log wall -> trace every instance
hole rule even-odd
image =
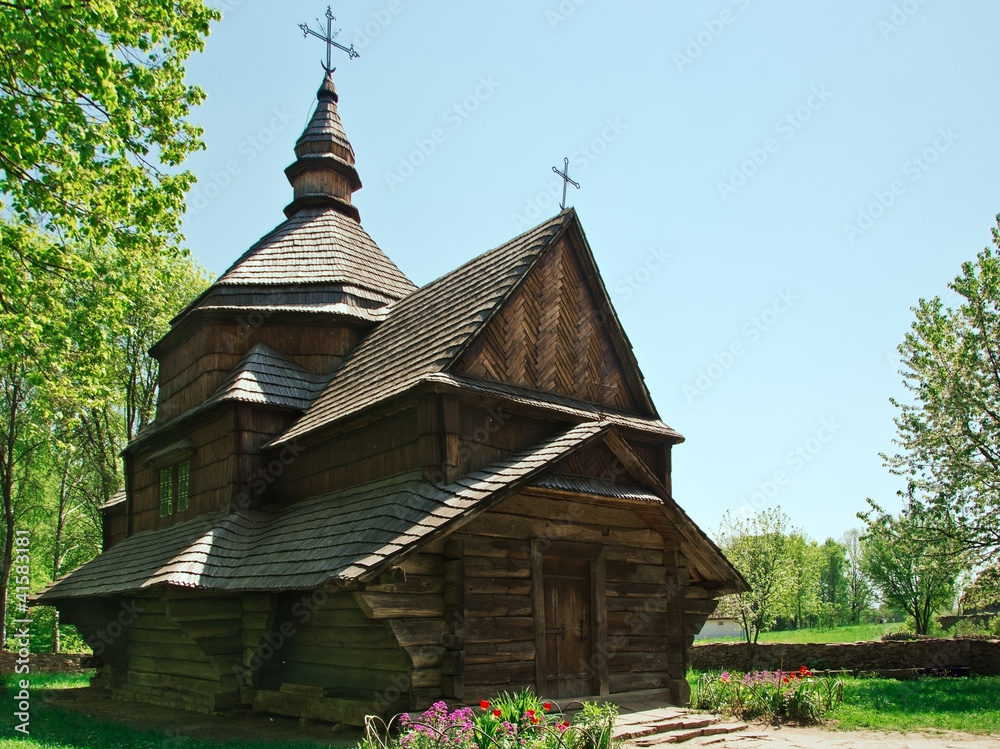
[[[686,701],[683,589],[687,582],[687,569],[678,566],[679,554],[674,543],[653,530],[637,515],[621,503],[583,501],[535,491],[510,499],[452,534],[446,552],[461,550],[460,564],[452,563],[463,580],[459,616],[465,647],[464,688],[474,696],[497,689],[516,689],[528,685],[538,688],[531,556],[533,544],[556,546],[564,542],[602,547],[607,610],[598,613],[606,618],[606,634],[601,642],[594,638],[592,664],[596,674],[606,669],[607,687],[611,695],[647,689],[669,690],[674,701]]]
[[[234,476],[234,409],[230,408],[218,413],[213,420],[194,425],[184,436],[193,442],[193,453],[190,457],[191,467],[189,505],[187,511],[160,518],[159,513],[159,466],[143,465],[149,457],[164,446],[161,442],[152,442],[134,456],[134,467],[130,488],[131,514],[131,532],[135,533],[153,528],[166,527],[207,512],[214,512],[228,509],[232,498],[232,484]],[[178,437],[172,436],[163,438],[168,443]]]
[[[111,691],[114,696],[173,708],[209,712],[236,707],[240,702],[237,678],[231,667],[238,663],[240,654],[241,602],[238,597],[221,597],[201,595],[183,595],[177,598],[139,597],[135,599],[137,615],[127,632],[127,673],[124,683]]]
[[[361,333],[354,326],[344,325],[340,326],[312,324],[301,322],[278,324],[261,317],[259,323],[235,317],[231,322],[215,321],[206,322],[187,338],[163,355],[160,360],[159,395],[157,419],[168,420],[202,403],[218,388],[249,349],[261,341],[312,373],[327,374],[335,368],[358,342]]]

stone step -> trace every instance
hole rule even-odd
[[[735,733],[746,730],[748,726],[742,723],[717,723],[696,727],[692,726],[682,729],[655,734],[651,736],[629,742],[629,746],[647,748],[679,743],[702,737]]]

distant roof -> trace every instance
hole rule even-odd
[[[115,493],[107,502],[98,507],[98,511],[103,511],[124,503],[127,498],[126,491],[123,487]]]
[[[485,509],[610,429],[609,425],[590,422],[569,429],[503,461],[474,472],[449,485],[439,486],[424,480],[418,471],[346,489],[289,506],[231,514],[221,513],[200,516],[168,528],[142,532],[129,537],[81,567],[54,582],[34,600],[40,603],[69,598],[117,595],[161,585],[240,591],[313,588],[331,580],[345,582],[365,576],[472,511]]]

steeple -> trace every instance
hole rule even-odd
[[[294,190],[294,200],[283,210],[289,219],[304,208],[332,208],[360,222],[359,212],[351,202],[351,194],[362,187],[355,165],[355,155],[344,131],[337,108],[339,98],[332,77],[328,70],[317,94],[317,105],[309,123],[295,145],[296,161],[285,169],[285,173]]]

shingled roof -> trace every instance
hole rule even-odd
[[[205,403],[205,405],[230,400],[291,408],[305,411],[321,391],[328,378],[312,374],[279,354],[265,344],[257,343],[241,360],[227,379]]]
[[[357,486],[285,507],[231,514],[219,513],[204,515],[165,529],[146,531],[129,537],[88,563],[57,580],[35,598],[36,603],[46,604],[62,599],[126,594],[163,584],[223,591],[282,590],[312,588],[330,581],[349,582],[379,570],[461,518],[468,519],[527,484],[565,458],[594,441],[609,429],[610,425],[590,422],[572,427],[510,458],[472,473],[445,487],[426,482],[417,471]]]
[[[473,260],[419,289],[395,304],[384,321],[363,341],[331,379],[329,385],[305,415],[276,442],[288,441],[411,388],[429,375],[443,371],[481,327],[541,254],[575,216],[571,208],[546,222]]]

